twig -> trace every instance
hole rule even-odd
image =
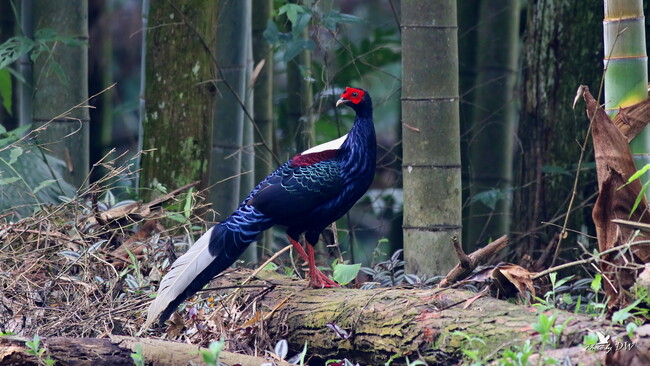
[[[641,245],[650,245],[650,240],[641,240],[643,241],[632,242],[613,247],[599,253],[598,257],[592,255],[592,257],[559,265],[537,273],[531,277],[534,280],[538,278],[559,270],[572,267],[577,265],[589,263],[598,260],[601,256],[617,251],[621,249],[628,249],[632,246]]]
[[[467,256],[460,247],[457,237],[452,238],[452,242],[459,258],[459,262],[445,277],[438,286],[441,287],[445,287],[472,272],[478,264],[483,262],[496,253],[500,251],[509,244],[508,237],[504,235],[484,247],[479,249]]]

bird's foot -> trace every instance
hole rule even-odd
[[[313,288],[327,288],[340,287],[336,282],[332,280],[326,275],[317,268],[313,268],[315,269],[310,270],[309,277],[309,286]]]

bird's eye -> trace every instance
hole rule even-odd
[[[353,97],[357,97],[358,95],[358,93],[357,92],[353,92],[352,95]]]

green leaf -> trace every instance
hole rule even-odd
[[[10,154],[9,158],[8,165],[13,165],[23,153],[23,149],[20,147],[15,147],[10,150]]]
[[[569,276],[559,280],[555,285],[554,283],[554,289],[558,288],[568,281],[574,277],[574,275],[570,275],[572,276]]]
[[[341,13],[336,11],[331,11],[324,14],[322,18],[323,23],[325,27],[331,30],[336,30],[337,23],[364,23],[365,21],[364,19],[357,17],[353,15]]]
[[[20,36],[16,36],[9,39],[0,45],[0,69],[3,69],[20,58],[23,55],[27,53],[34,48],[35,44],[33,41],[28,38]]]
[[[602,288],[602,275],[600,274],[596,274],[594,278],[591,282],[591,287],[592,291],[597,292]]]
[[[472,197],[471,196],[470,202],[472,203],[477,201],[482,203],[488,207],[492,210],[496,210],[496,205],[499,200],[505,199],[509,198],[507,192],[499,188],[495,188],[478,193]]]
[[[189,219],[191,215],[192,202],[192,198],[193,186],[189,191],[186,197],[184,208],[184,214],[187,219]]]
[[[0,186],[13,183],[20,180],[20,178],[18,177],[9,177],[7,178],[0,178]]]
[[[647,188],[650,183],[650,181],[649,181],[645,183],[644,183],[641,190],[637,196],[628,218],[631,218],[633,213],[634,213],[640,203],[645,195]]]
[[[303,13],[298,16],[296,22],[292,22],[292,34],[295,39],[301,38],[304,30],[306,29],[309,24],[309,22],[311,19],[311,14],[309,13]]]
[[[24,133],[30,129],[31,129],[31,124],[21,126],[13,130],[5,132],[4,134],[6,137],[0,139],[0,147],[3,147],[8,145],[20,139]]]
[[[57,181],[54,179],[48,179],[50,180],[45,180],[40,183],[33,191],[33,194],[35,194],[41,190],[51,185]]]
[[[292,24],[293,25],[295,24],[298,16],[298,14],[302,14],[302,13],[306,12],[306,9],[299,5],[290,3],[288,3],[279,8],[279,10],[278,14],[281,15],[285,13],[286,13],[287,17]]]
[[[641,298],[624,308],[613,313],[612,316],[612,322],[621,324],[628,318],[633,315],[629,312],[637,306],[640,302],[644,300],[644,298]]]
[[[9,69],[3,68],[5,69],[0,69],[0,98],[5,109],[10,116],[12,115],[12,82],[10,73]],[[6,132],[5,128],[1,128],[0,133]]]
[[[279,41],[280,37],[280,32],[275,22],[271,19],[269,19],[267,23],[267,28],[263,31],[263,36],[268,43],[270,44],[274,44]]]
[[[645,166],[638,170],[631,176],[630,177],[626,183],[617,189],[618,190],[622,189],[624,187],[645,174],[650,168],[650,164],[646,164]]]
[[[345,285],[349,283],[355,279],[361,267],[361,263],[357,264],[350,265],[342,264],[338,264],[334,267],[333,276],[334,281],[341,285]]]
[[[286,43],[286,48],[284,56],[284,62],[287,62],[295,58],[298,54],[304,50],[312,50],[316,47],[313,41],[306,39],[299,39],[297,40],[290,41]]]

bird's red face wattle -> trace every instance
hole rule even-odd
[[[353,103],[354,104],[359,104],[362,100],[365,93],[363,90],[349,87],[346,87],[346,88],[345,92],[341,95],[341,99],[343,100],[347,100]]]

